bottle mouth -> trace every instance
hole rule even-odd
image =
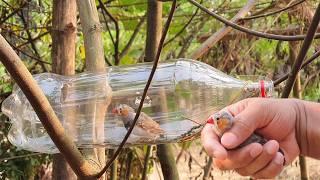
[[[245,76],[240,76],[236,77],[238,78],[244,82],[244,89],[243,94],[244,92],[244,98],[255,97],[260,97],[265,98],[272,97],[273,95],[274,86],[273,81],[267,78],[261,76],[247,75]]]

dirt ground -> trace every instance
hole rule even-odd
[[[178,163],[178,169],[181,180],[193,180],[200,179],[202,180],[203,176],[203,168],[206,164],[206,160],[205,160],[207,156],[204,152],[200,153],[202,149],[200,142],[196,141],[188,150],[188,152],[184,152],[181,157]],[[300,173],[298,159],[290,165],[285,168],[282,172],[275,180],[300,180]],[[217,169],[213,168],[211,172],[212,176],[208,179],[219,180],[248,180],[250,177],[243,177],[234,172],[230,171],[221,172]],[[309,158],[307,158],[307,163],[309,175],[309,180],[316,180],[320,179],[320,161]],[[156,163],[154,167],[153,173],[148,176],[150,180],[163,180],[160,164]],[[181,149],[176,145],[174,145],[175,157],[177,157]],[[190,157],[192,157],[191,164],[189,161]],[[190,169],[189,164],[191,167]]]

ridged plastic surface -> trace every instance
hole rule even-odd
[[[248,97],[259,96],[261,92],[261,82],[252,82],[240,80],[227,75],[201,62],[184,59],[178,59],[159,64],[146,98],[142,112],[158,123],[164,132],[157,137],[142,136],[133,134],[129,139],[127,146],[142,144],[154,144],[185,141],[193,138],[199,134],[209,115],[232,103]],[[136,110],[140,102],[141,96],[152,67],[151,63],[121,67],[110,67],[107,72],[102,74],[84,73],[68,77],[47,73],[35,75],[34,77],[44,92],[66,130],[70,133],[79,148],[91,148],[95,146],[101,146],[113,148],[119,145],[127,131],[121,117],[114,114],[111,110],[123,103]],[[15,86],[12,94],[3,102],[2,112],[10,118],[12,124],[8,136],[11,143],[20,148],[32,151],[48,153],[56,153],[57,149],[49,137],[31,106],[19,88]],[[97,143],[92,135],[92,130],[95,125],[95,113],[88,113],[86,107],[101,103],[109,96],[111,91],[106,88],[109,83],[112,90],[112,100],[105,115],[103,142]],[[263,89],[267,95],[272,95],[273,85],[271,81],[263,81]],[[71,111],[73,118],[69,117]]]

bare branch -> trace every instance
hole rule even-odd
[[[16,46],[18,48],[22,47],[37,40],[50,33],[51,32],[47,31],[39,35],[38,36],[27,40],[27,42],[25,42]]]
[[[191,56],[192,59],[196,59],[200,58],[203,54],[207,53],[213,46],[227,34],[232,30],[232,27],[228,26],[225,26],[219,30],[206,40],[199,48],[195,50]],[[237,22],[239,19],[243,17],[253,8],[256,1],[257,0],[249,0],[245,6],[231,19],[231,22]]]
[[[230,26],[235,29],[249,34],[263,38],[276,40],[289,41],[294,41],[305,40],[303,39],[307,36],[305,35],[286,36],[281,35],[271,34],[261,32],[249,29],[232,22],[213,12],[203,6],[194,0],[188,0],[190,3],[198,7],[203,11],[210,15],[216,19],[220,21],[228,26]],[[314,38],[320,38],[320,33],[316,33],[318,34],[315,34]]]
[[[164,43],[164,47],[167,45],[182,34],[185,30],[191,23],[198,13],[199,9],[198,7],[195,12],[188,21],[175,36],[170,39]]]
[[[96,171],[92,168],[90,164],[83,158],[80,152],[73,141],[66,133],[62,125],[51,106],[46,97],[21,60],[18,56],[9,45],[4,38],[0,34],[0,59],[8,71],[19,86],[34,109],[39,118],[42,123],[48,134],[55,144],[59,150],[65,157],[72,168],[76,173],[80,177],[84,178],[88,178],[93,177]]]
[[[40,153],[36,152],[38,153],[33,153],[21,155],[14,156],[2,158],[1,157],[0,162],[11,160],[23,158],[27,157],[40,155],[44,153]]]
[[[43,70],[43,71],[47,72],[48,70],[46,66],[42,63],[44,61],[41,58],[41,57],[35,44],[33,40],[32,42],[32,36],[28,28],[28,25],[23,13],[23,12],[22,10],[20,15],[19,13],[19,15],[23,23],[24,27],[26,30],[28,42],[30,42],[32,50],[33,50],[37,58],[41,60],[42,61],[39,61],[40,64]]]
[[[250,20],[260,18],[269,16],[280,13],[287,10],[292,8],[306,1],[304,0],[300,0],[293,4],[288,6],[275,11],[259,15],[252,16],[241,18],[241,20]]]
[[[114,23],[115,26],[116,36],[114,43],[114,52],[115,64],[118,65],[119,63],[119,40],[120,32],[118,22],[107,9],[103,3],[102,0],[98,0],[100,5],[102,9]]]
[[[29,2],[24,2],[21,6],[16,9],[7,16],[2,19],[1,18],[0,25],[2,24],[11,17],[15,15],[16,14],[22,10],[20,9],[23,9],[28,3]]]
[[[133,33],[125,47],[123,49],[119,56],[120,61],[128,52],[130,48],[133,43],[133,42],[141,28],[144,23],[145,19],[146,16],[143,16],[140,21],[137,25]]]
[[[301,69],[305,68],[305,67],[316,59],[320,56],[320,50],[315,53],[307,60],[302,64]],[[289,76],[290,72],[287,73],[281,77],[275,80],[274,82],[274,86],[276,86],[280,84],[282,82],[286,80]]]
[[[307,33],[306,37],[303,42],[302,46],[296,60],[290,73],[289,74],[287,82],[281,97],[283,98],[287,98],[290,94],[292,88],[294,84],[296,77],[296,76],[301,68],[302,63],[305,58],[309,48],[310,47],[319,23],[320,21],[320,3],[319,3],[312,21]]]

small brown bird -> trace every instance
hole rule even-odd
[[[214,125],[214,130],[220,138],[226,131],[227,131],[231,128],[234,122],[234,118],[230,113],[226,111],[224,111],[216,113],[210,117],[206,122]],[[240,143],[239,147],[242,147],[254,142],[262,144],[264,144],[268,141],[266,139],[259,135],[255,133],[252,134],[252,135],[241,144]]]
[[[158,137],[163,134],[164,134],[165,131],[161,128],[159,124],[153,120],[153,119],[143,112],[141,112],[137,122],[132,132],[135,135],[140,136],[149,137],[153,139]],[[123,122],[126,129],[129,129],[132,124],[136,114],[134,109],[129,106],[125,104],[121,104],[112,110],[113,115],[114,114],[120,116]]]

